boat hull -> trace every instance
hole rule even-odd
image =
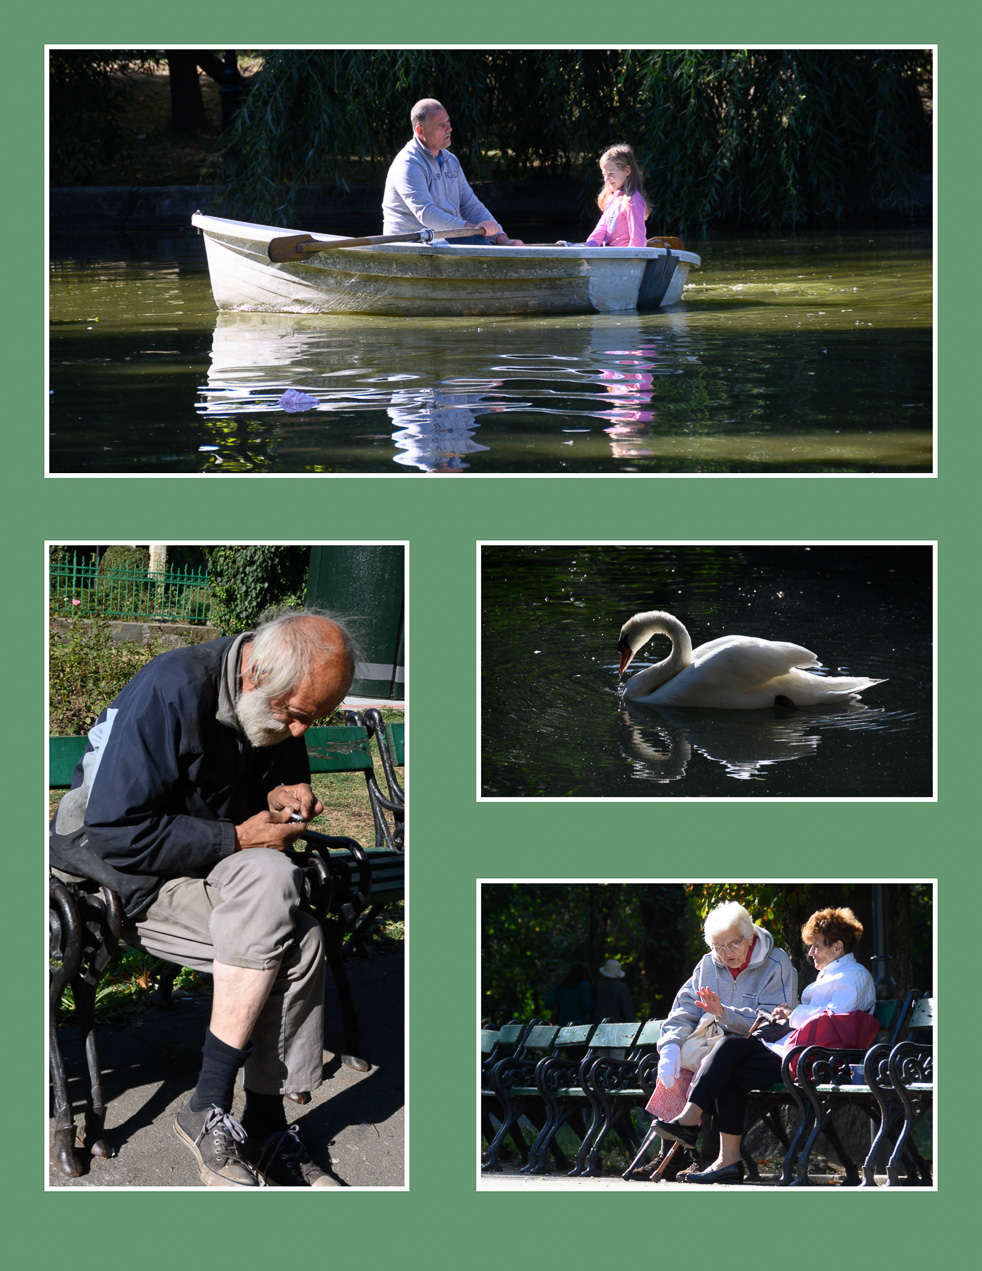
[[[702,263],[696,254],[663,248],[503,247],[453,245],[438,240],[430,244],[386,244],[316,253],[302,263],[272,264],[268,258],[269,240],[298,232],[195,214],[191,221],[204,236],[213,293],[218,309],[261,312],[340,313],[422,317],[607,313],[662,307],[679,301],[690,269]],[[328,243],[332,236],[314,235]]]

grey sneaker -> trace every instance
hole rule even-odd
[[[240,1145],[246,1142],[246,1134],[239,1122],[215,1105],[198,1112],[186,1107],[177,1114],[174,1125],[177,1136],[191,1149],[198,1161],[199,1173],[204,1185],[210,1187],[257,1187],[266,1185],[243,1154]]]
[[[255,1145],[254,1153],[256,1169],[269,1187],[337,1187],[339,1183],[311,1160],[302,1143],[296,1126],[292,1125],[286,1129],[275,1133]]]

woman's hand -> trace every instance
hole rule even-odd
[[[788,1004],[782,1004],[773,1008],[771,1015],[774,1022],[780,1022],[789,1019],[792,1007]]]
[[[696,990],[695,994],[701,1005],[704,1011],[718,1018],[722,1016],[723,1012],[723,1008],[720,997],[710,988],[706,987]]]

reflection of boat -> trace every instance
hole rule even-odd
[[[448,242],[383,244],[320,252],[299,263],[271,263],[267,250],[272,239],[297,233],[290,230],[195,214],[191,221],[204,235],[213,295],[219,308],[271,312],[363,313],[397,316],[448,316],[514,314],[608,313],[664,307],[680,300],[689,269],[702,263],[696,254],[664,247],[622,248],[571,246],[500,247],[479,245],[452,245]],[[339,236],[313,235],[327,244]]]

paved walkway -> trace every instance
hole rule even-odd
[[[307,1151],[345,1186],[356,1188],[404,1187],[404,959],[402,950],[348,961],[347,966],[363,1032],[362,1054],[373,1066],[367,1074],[343,1067],[333,1048],[340,1046],[340,1017],[333,980],[328,972],[326,998],[325,1079],[308,1105],[286,1104],[288,1120],[298,1122]],[[140,1009],[124,1026],[100,1026],[98,1034],[107,1112],[107,1135],[118,1155],[108,1160],[84,1158],[82,1177],[69,1179],[49,1167],[49,1186],[80,1188],[201,1188],[194,1157],[173,1132],[174,1117],[194,1086],[200,1064],[200,1050],[210,1008],[210,998],[202,996],[177,1001],[173,1010]],[[77,1029],[66,1027],[65,1032],[66,1061],[78,1125],[81,1121],[84,1097]],[[241,1089],[233,1111],[242,1114]]]
[[[594,1178],[569,1177],[558,1173],[547,1175],[528,1175],[520,1173],[517,1167],[506,1167],[499,1173],[479,1175],[478,1189],[482,1191],[519,1191],[524,1192],[541,1191],[616,1191],[626,1194],[673,1190],[688,1193],[710,1190],[715,1191],[730,1190],[749,1191],[776,1188],[777,1176],[764,1176],[759,1183],[742,1185],[722,1184],[711,1186],[662,1181],[656,1184],[623,1180],[617,1175],[605,1175]],[[812,1177],[813,1185],[839,1185],[842,1176],[826,1175]]]

